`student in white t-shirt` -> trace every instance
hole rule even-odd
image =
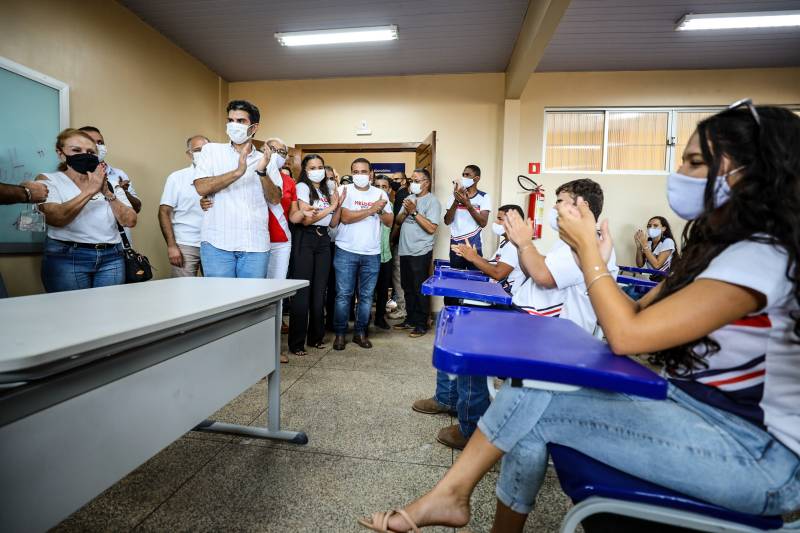
[[[557,241],[545,256],[541,254],[534,243],[532,223],[512,214],[506,217],[507,234],[519,247],[521,267],[528,277],[515,294],[513,300],[514,305],[533,315],[570,319],[589,333],[593,333],[597,325],[597,319],[587,295],[583,275],[574,253],[561,239]],[[558,233],[557,216],[557,207],[561,205],[576,205],[578,196],[586,201],[595,217],[600,217],[604,203],[604,194],[599,184],[590,179],[578,179],[563,184],[556,189],[556,203],[550,214],[550,227]],[[616,278],[618,270],[614,248],[608,248],[608,256],[604,257],[608,271]]]
[[[342,351],[346,346],[345,336],[349,314],[349,305],[358,280],[358,301],[353,338],[353,342],[364,348],[372,348],[367,334],[373,297],[380,267],[381,245],[381,225],[391,227],[394,219],[388,195],[380,189],[371,185],[373,176],[370,162],[364,158],[358,158],[350,165],[354,184],[341,187],[342,204],[341,223],[336,235],[336,249],[333,263],[336,273],[336,297],[334,313],[334,329],[336,335],[333,348]]]
[[[43,284],[48,293],[121,284],[125,282],[125,269],[122,253],[121,237],[118,226],[131,227],[136,224],[137,217],[120,186],[114,187],[106,180],[105,167],[101,166],[97,154],[97,146],[92,138],[84,132],[76,129],[68,129],[61,132],[56,141],[56,152],[60,160],[59,171],[36,176],[47,186],[48,197],[40,207],[46,218],[47,228],[41,271]]]
[[[668,177],[667,191],[670,208],[689,221],[686,244],[666,280],[635,303],[621,291],[602,258],[611,244],[607,221],[600,226],[604,239],[596,239],[596,220],[586,202],[558,207],[560,234],[577,255],[592,304],[612,349],[618,354],[654,353],[670,378],[667,399],[659,401],[589,388],[574,392],[555,392],[504,385],[482,420],[472,441],[434,490],[405,508],[407,515],[389,516],[388,528],[396,531],[433,524],[461,527],[470,520],[469,498],[480,479],[502,458],[494,531],[521,531],[548,470],[548,441],[567,446],[628,474],[685,495],[743,513],[778,516],[800,510],[800,281],[798,272],[800,212],[800,118],[787,108],[754,106],[748,99],[700,122],[687,144],[679,170]],[[377,513],[367,524],[378,524],[385,516]]]
[[[171,265],[171,277],[193,277],[197,275],[200,267],[200,227],[202,223],[203,214],[200,204],[201,199],[193,185],[195,170],[194,161],[204,145],[211,141],[201,135],[196,135],[187,139],[185,152],[191,163],[188,167],[173,172],[167,178],[160,202],[158,216],[161,231],[167,245],[168,258]]]
[[[504,288],[511,294],[515,294],[527,277],[519,265],[518,252],[515,244],[507,238],[504,222],[507,212],[512,211],[516,212],[521,218],[525,214],[519,205],[509,204],[498,208],[496,220],[492,225],[492,232],[502,239],[492,260],[487,260],[480,256],[474,246],[466,243],[451,245],[451,250],[468,261],[481,271],[494,280],[502,283]]]
[[[443,221],[450,227],[451,239],[451,245],[463,244],[465,240],[476,249],[479,255],[483,253],[482,248],[481,231],[488,223],[491,210],[491,198],[489,194],[478,189],[478,184],[481,178],[481,169],[476,165],[467,165],[462,173],[462,177],[454,182],[454,191],[444,204],[447,208]],[[474,269],[474,265],[450,251],[450,263],[453,268]]]
[[[654,216],[647,223],[647,234],[639,229],[633,237],[637,248],[636,253],[636,263],[638,267],[668,272],[674,255],[676,251],[676,246],[670,225],[666,218],[661,216]],[[661,279],[654,279],[655,282]]]

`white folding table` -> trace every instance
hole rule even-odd
[[[307,281],[209,278],[180,278],[136,284],[0,300],[0,529],[6,532],[46,531],[198,424],[202,429],[307,444],[305,433],[280,430],[280,345],[281,301],[307,285]],[[268,376],[268,425],[264,428],[215,423],[204,419],[264,377]]]

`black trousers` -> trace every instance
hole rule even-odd
[[[400,262],[401,284],[405,295],[407,316],[406,322],[415,328],[427,331],[428,327],[428,319],[430,311],[430,297],[421,294],[421,284],[429,277],[432,258],[432,251],[420,256],[400,256]]]
[[[293,271],[294,279],[308,280],[310,285],[298,291],[294,297],[291,308],[288,343],[290,351],[295,352],[303,350],[305,344],[314,345],[322,342],[324,335],[324,300],[331,262],[330,240],[326,226],[304,226],[296,231],[292,249]]]
[[[453,268],[464,269],[479,270],[473,264],[462,257],[457,255],[451,249],[450,254],[450,266]],[[451,297],[444,297],[444,305],[447,306],[460,304],[460,299]],[[479,248],[477,253],[481,254],[482,250]]]
[[[374,299],[375,303],[375,309],[374,324],[386,324],[385,311],[386,305],[388,301],[388,295],[392,285],[393,260],[381,264],[376,287],[376,294]]]
[[[329,331],[333,331],[333,321],[335,305],[336,281],[335,270],[332,263],[335,251],[335,244],[331,241],[330,246],[329,275],[326,293],[325,316],[325,326]]]

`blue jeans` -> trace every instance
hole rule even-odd
[[[217,248],[207,242],[203,241],[200,248],[201,261],[204,277],[249,278],[266,278],[270,255],[269,251],[265,252],[254,252],[228,251]]]
[[[437,380],[435,398],[439,403],[456,411],[461,433],[468,440],[477,427],[478,421],[489,408],[489,397],[486,376],[459,376],[454,380],[450,380],[447,374],[437,370]]]
[[[369,322],[373,296],[380,268],[380,254],[372,255],[365,255],[352,253],[337,247],[335,251],[333,263],[336,277],[336,296],[334,314],[334,330],[337,336],[345,336],[349,314],[349,307],[357,279],[359,288],[354,335],[362,335],[366,333]]]
[[[47,293],[116,285],[125,284],[125,270],[121,244],[113,245],[104,249],[82,248],[60,242],[53,239],[47,238],[44,244],[44,250],[41,271],[41,278]]]
[[[530,512],[547,470],[548,456],[546,444],[552,442],[572,448],[628,474],[689,496],[744,513],[771,515],[783,514],[800,508],[800,458],[765,431],[736,416],[696,400],[677,388],[670,385],[668,399],[660,401],[590,389],[573,392],[557,392],[511,387],[507,381],[479,424],[480,430],[493,445],[506,452],[496,490],[498,499],[515,512],[525,514]]]

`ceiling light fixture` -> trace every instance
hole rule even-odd
[[[357,43],[398,40],[398,30],[396,25],[388,26],[355,28],[275,33],[275,37],[282,46],[304,46],[330,44]]]
[[[785,11],[703,14],[685,14],[676,24],[675,31],[705,30],[734,29],[772,28],[783,27],[793,27],[800,26],[800,10]]]

